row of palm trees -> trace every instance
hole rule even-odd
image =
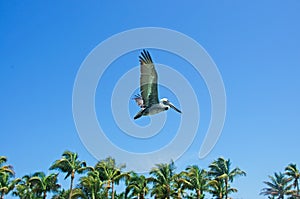
[[[189,165],[184,171],[176,172],[176,168],[174,162],[158,164],[146,175],[138,174],[133,171],[129,172],[124,172],[125,164],[117,165],[114,159],[109,157],[100,161],[94,166],[88,166],[85,161],[79,160],[78,154],[70,151],[65,151],[62,155],[60,159],[56,160],[49,168],[51,170],[56,170],[65,174],[65,179],[70,179],[70,189],[64,190],[58,182],[58,173],[52,173],[47,175],[43,172],[37,172],[31,175],[26,175],[21,178],[14,178],[15,174],[12,167],[5,164],[7,160],[5,156],[0,156],[0,199],[3,199],[5,195],[11,193],[15,196],[21,199],[28,199],[47,198],[52,191],[51,197],[54,199],[74,199],[72,198],[95,199],[109,198],[116,199],[143,199],[151,197],[158,199],[168,199],[172,198],[177,199],[183,198],[192,199],[203,199],[208,196],[217,199],[230,199],[229,195],[234,192],[238,192],[236,188],[230,186],[236,176],[244,176],[247,174],[237,167],[232,169],[230,160],[221,157],[214,161],[209,165],[207,170],[200,168],[196,165]],[[115,186],[122,182],[122,185],[116,190]],[[75,179],[78,173],[80,176],[75,182]]]
[[[300,193],[299,186],[300,174],[299,170],[296,165],[296,164],[291,163],[286,167],[284,173],[280,172],[275,172],[273,176],[269,176],[269,181],[265,181],[264,184],[268,185],[267,186],[266,188],[262,189],[261,193],[259,194],[268,196],[269,199],[275,199],[275,197],[279,199],[284,199],[285,195],[286,196],[290,199],[300,199]]]

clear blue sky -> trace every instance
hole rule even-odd
[[[192,1],[188,3],[177,3],[173,1],[111,1],[106,3],[98,1],[49,1],[12,1],[0,1],[0,82],[1,110],[0,123],[1,141],[0,154],[8,157],[10,164],[14,165],[18,177],[39,170],[47,171],[51,163],[60,157],[63,151],[67,149],[78,152],[82,159],[93,165],[97,161],[86,149],[80,140],[75,127],[72,114],[72,92],[76,75],[82,62],[92,49],[101,42],[114,34],[133,28],[152,26],[168,28],[179,31],[193,38],[204,47],[218,66],[226,88],[227,100],[227,114],[226,121],[221,137],[212,152],[203,161],[196,158],[203,136],[200,132],[186,155],[176,162],[179,170],[190,164],[196,164],[206,168],[211,161],[221,156],[232,159],[233,166],[238,166],[247,172],[247,177],[237,178],[234,186],[240,191],[232,197],[245,199],[264,198],[258,194],[264,186],[262,182],[275,171],[282,171],[287,164],[293,162],[300,166],[299,152],[300,128],[300,77],[300,24],[300,1],[296,0],[281,1],[277,0],[256,1]],[[138,54],[137,50],[128,55],[135,59]],[[107,71],[107,80],[115,73]],[[153,58],[158,57],[159,51],[153,51]],[[194,79],[191,72],[186,78]],[[159,59],[160,64],[169,60]],[[101,97],[101,91],[97,92],[97,98]],[[132,62],[138,64],[137,59]],[[123,141],[116,139],[116,143]],[[128,63],[127,70],[131,69]]]

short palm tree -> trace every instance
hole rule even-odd
[[[78,154],[70,151],[65,151],[62,155],[61,159],[55,161],[53,164],[50,168],[50,170],[56,169],[64,173],[66,173],[65,179],[67,179],[69,177],[71,178],[70,187],[69,199],[73,198],[72,197],[73,183],[75,177],[75,173],[80,173],[84,170],[86,166],[86,163],[87,162],[78,160]]]
[[[10,165],[2,165],[7,162],[7,158],[4,156],[0,156],[0,173],[8,173],[12,176],[15,174],[12,166]]]
[[[96,170],[91,170],[84,176],[79,179],[79,183],[78,188],[83,191],[79,194],[77,194],[83,198],[84,198],[83,195],[85,195],[85,197],[92,199],[100,199],[103,194],[102,191],[102,187],[104,183],[100,178],[99,172]]]
[[[299,187],[300,173],[296,165],[297,164],[289,164],[285,169],[285,174],[291,178],[292,181],[293,179],[293,185],[296,189],[296,196],[300,196]]]
[[[21,199],[30,199],[35,198],[36,193],[34,193],[34,192],[31,187],[32,187],[30,181],[29,183],[29,179],[33,176],[29,175],[24,175],[26,176],[23,176],[21,180],[20,180],[16,186],[14,192],[13,190],[13,195],[16,196],[17,196]]]
[[[17,178],[17,179],[10,180],[11,177],[9,173],[3,173],[5,172],[1,173],[0,174],[0,199],[4,199],[4,195],[6,195],[13,190],[15,186],[15,185],[21,180]]]
[[[62,189],[60,190],[52,196],[52,199],[68,199],[69,195],[70,190],[69,192],[69,190]]]
[[[213,177],[218,181],[224,181],[225,187],[225,199],[228,199],[229,190],[230,184],[229,186],[229,182],[232,182],[235,177],[240,176],[245,176],[246,174],[246,173],[237,167],[232,170],[231,169],[230,167],[231,165],[230,159],[226,160],[223,158],[221,157],[216,160],[212,162],[209,166],[210,170],[209,171],[209,175]]]
[[[191,165],[193,166],[188,166],[186,169],[186,171],[183,171],[182,174],[185,177],[183,178],[182,179],[183,183],[185,184],[188,189],[193,190],[195,191],[196,197],[197,199],[201,199],[204,198],[204,192],[208,190],[208,173],[204,169],[200,169],[197,165]]]
[[[208,181],[208,185],[209,187],[208,192],[212,194],[213,197],[216,197],[216,199],[223,199],[226,194],[226,192],[229,194],[234,193],[238,191],[236,188],[227,187],[227,191],[226,191],[225,182],[222,180],[216,179]]]
[[[186,189],[187,191],[187,185],[184,181],[185,179],[183,173],[181,172],[182,173],[175,174],[173,178],[173,182],[172,189],[173,190],[171,194],[172,198],[176,199],[180,199],[188,197],[187,196]]]
[[[117,194],[116,192],[115,195],[115,199],[122,199],[127,198],[125,196],[125,192],[122,192]],[[106,199],[106,198],[105,197],[105,199]]]
[[[114,186],[115,184],[118,185],[120,180],[125,179],[129,177],[129,174],[125,172],[125,173],[121,171],[127,166],[125,164],[121,165],[116,165],[115,159],[111,158],[113,157],[109,157],[105,159],[98,162],[95,166],[95,171],[96,169],[99,173],[100,179],[106,183],[107,185],[106,190],[107,188],[107,199],[108,197],[108,190],[111,189],[111,198],[114,199],[115,197],[115,191]]]
[[[137,199],[145,199],[145,196],[148,194],[149,190],[149,178],[148,178],[143,175],[139,175],[136,173],[131,171],[130,176],[126,182],[127,185],[125,193],[126,197],[127,197],[128,193],[130,198],[136,196]]]
[[[262,189],[262,190],[260,194],[262,195],[269,196],[277,196],[278,198],[279,199],[284,199],[284,196],[289,195],[290,195],[294,192],[291,189],[293,185],[288,183],[291,181],[285,175],[280,172],[278,173],[277,174],[275,171],[274,176],[269,176],[270,181],[264,181],[264,185],[265,184],[269,187]]]
[[[175,175],[175,166],[173,160],[171,163],[163,164],[156,164],[156,167],[151,170],[149,174],[153,176],[149,180],[153,183],[153,187],[151,191],[151,196],[155,195],[155,198],[163,198],[170,199],[171,196],[173,191],[173,186]]]
[[[29,181],[31,184],[32,188],[36,194],[40,196],[44,199],[46,199],[48,191],[49,192],[53,192],[53,193],[57,192],[60,187],[61,186],[57,183],[58,179],[57,178],[58,174],[51,174],[46,176],[44,172],[37,172],[33,174],[33,175],[29,180]]]

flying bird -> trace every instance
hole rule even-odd
[[[141,109],[135,116],[134,119],[137,119],[143,116],[153,115],[167,110],[171,108],[180,113],[182,112],[174,106],[167,98],[162,98],[159,102],[158,97],[158,76],[154,65],[151,57],[148,51],[144,50],[143,51],[139,57],[140,67],[140,95],[137,95],[133,98]]]

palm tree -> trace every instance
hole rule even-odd
[[[42,195],[42,199],[46,199],[47,195],[47,192],[57,192],[60,187],[60,186],[57,182],[58,179],[57,178],[58,174],[51,174],[47,176],[46,176],[44,172],[37,172],[33,174],[33,175],[29,180],[29,181],[31,184],[32,188],[37,194],[38,195]]]
[[[296,165],[297,164],[289,164],[285,169],[286,173],[285,171],[285,174],[290,177],[293,181],[293,185],[296,189],[296,196],[300,196],[299,189],[299,185],[300,173]]]
[[[179,199],[186,198],[187,192],[186,194],[187,184],[185,183],[185,179],[183,173],[184,172],[182,172],[178,174],[174,174],[173,181],[172,190],[171,196],[175,199]]]
[[[204,198],[204,191],[207,191],[208,189],[208,173],[204,169],[200,169],[197,165],[191,165],[193,166],[188,166],[186,169],[186,171],[183,171],[182,174],[185,177],[183,178],[182,179],[183,183],[187,186],[187,188],[191,190],[195,190],[197,199],[201,199]]]
[[[231,169],[230,167],[231,165],[230,159],[226,160],[224,158],[220,157],[209,165],[210,171],[209,170],[209,175],[220,181],[224,181],[225,185],[225,199],[228,199],[229,186],[229,182],[232,182],[235,176],[245,176],[246,174],[246,173],[237,167],[232,170]]]
[[[55,194],[52,196],[52,199],[68,199],[69,195],[70,190],[69,192],[69,190],[62,189],[60,190]]]
[[[15,174],[13,170],[13,167],[10,165],[2,165],[7,162],[7,158],[4,156],[0,156],[0,173],[8,173],[12,176]]]
[[[125,196],[125,192],[122,192],[118,194],[116,192],[115,195],[115,199],[122,199],[127,198]],[[106,198],[105,197],[105,199],[106,199]]]
[[[106,188],[107,190],[107,199],[108,197],[108,192],[110,188],[111,190],[111,198],[114,199],[115,195],[114,184],[118,185],[120,180],[121,180],[130,176],[129,175],[128,173],[123,173],[121,170],[127,166],[125,164],[117,166],[115,161],[116,160],[111,157],[109,157],[105,159],[100,161],[96,164],[95,169],[99,172],[100,178],[102,181],[106,182],[107,186]]]
[[[99,172],[96,170],[91,170],[93,171],[89,171],[86,176],[81,177],[79,180],[79,184],[78,188],[83,191],[82,192],[81,194],[85,195],[87,198],[94,199],[100,199],[103,194],[101,191],[102,191],[103,182],[100,178]],[[81,196],[83,195],[77,194]]]
[[[131,171],[130,176],[126,183],[127,185],[125,193],[126,196],[126,198],[129,193],[130,195],[130,197],[136,196],[137,199],[145,199],[145,197],[148,193],[149,192],[149,188],[148,184],[149,182],[149,178],[147,178],[143,175],[139,175],[136,173]]]
[[[149,174],[153,176],[149,180],[153,183],[153,187],[151,192],[151,196],[155,195],[155,198],[163,198],[170,199],[170,197],[172,194],[173,189],[172,188],[174,182],[175,174],[175,166],[173,161],[169,164],[156,164],[156,167],[151,170]]]
[[[209,182],[209,187],[210,187],[209,191],[212,195],[212,196],[217,198],[218,199],[223,199],[223,198],[225,194],[225,189],[224,182],[220,180],[212,180],[210,181]]]
[[[215,197],[218,199],[223,199],[226,194],[226,190],[225,183],[223,180],[216,179],[214,180],[210,180],[208,183],[209,188],[208,191],[209,192]],[[228,188],[227,186],[227,192],[228,194],[237,192],[238,190],[229,186]]]
[[[78,154],[70,151],[65,151],[62,155],[61,159],[55,161],[51,167],[50,166],[50,170],[56,169],[64,173],[67,173],[65,177],[66,180],[69,177],[71,177],[69,199],[73,198],[72,197],[73,182],[75,177],[75,173],[79,173],[83,171],[84,170],[86,166],[86,163],[87,162],[78,160]]]
[[[280,172],[278,173],[276,173],[275,171],[274,176],[269,176],[270,181],[264,181],[264,185],[265,184],[269,187],[262,189],[261,193],[261,195],[278,196],[278,199],[284,199],[285,194],[286,195],[290,195],[294,192],[291,189],[293,185],[288,183],[290,182],[290,179],[286,178],[286,176]]]
[[[29,179],[33,176],[29,175],[24,175],[26,176],[23,176],[21,180],[20,180],[16,186],[15,190],[13,191],[13,195],[15,196],[19,196],[20,199],[30,199],[34,198],[35,194],[31,187],[32,187],[30,181],[29,183]]]
[[[2,172],[4,173],[0,173],[0,199],[4,199],[4,195],[6,195],[13,190],[15,186],[20,180],[19,178],[11,180],[10,179],[10,174],[8,173]]]

